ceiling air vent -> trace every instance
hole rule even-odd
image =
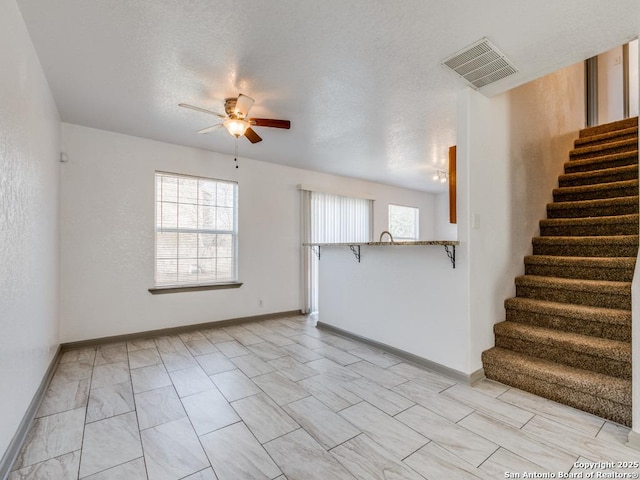
[[[479,41],[472,44],[444,60],[442,64],[451,69],[457,74],[466,80],[472,86],[477,89],[504,78],[517,72],[517,68],[485,37]]]

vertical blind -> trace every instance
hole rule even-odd
[[[370,241],[371,232],[370,227],[370,218],[371,200],[341,196],[313,191],[311,195],[311,209],[310,222],[311,243],[334,243],[357,242],[366,242]]]
[[[237,219],[236,209],[237,201],[237,184],[225,181],[160,172],[156,172],[156,239],[155,284],[159,286],[196,285],[237,281],[236,255]]]
[[[303,190],[303,243],[330,243],[367,242],[371,240],[373,200],[342,196],[320,192]],[[303,256],[303,290],[304,304],[302,310],[306,313],[318,311],[318,272],[319,264],[318,259],[309,247],[306,247]]]

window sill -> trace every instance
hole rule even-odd
[[[148,289],[149,292],[154,295],[159,294],[187,292],[210,290],[229,289],[238,288],[242,286],[243,282],[230,282],[228,283],[219,283],[213,284],[193,285],[170,286],[162,287],[153,287]]]

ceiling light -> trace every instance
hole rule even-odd
[[[447,182],[448,172],[447,172],[443,170],[437,170],[435,174],[434,174],[432,178],[434,181],[438,181],[442,183],[446,183]]]
[[[224,120],[223,125],[231,135],[237,138],[245,134],[246,131],[250,126],[249,122],[244,120],[228,118],[229,119]]]

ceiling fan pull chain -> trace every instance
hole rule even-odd
[[[238,166],[237,160],[238,150],[238,137],[236,137],[235,140],[235,158],[234,156],[235,167],[237,170]]]

